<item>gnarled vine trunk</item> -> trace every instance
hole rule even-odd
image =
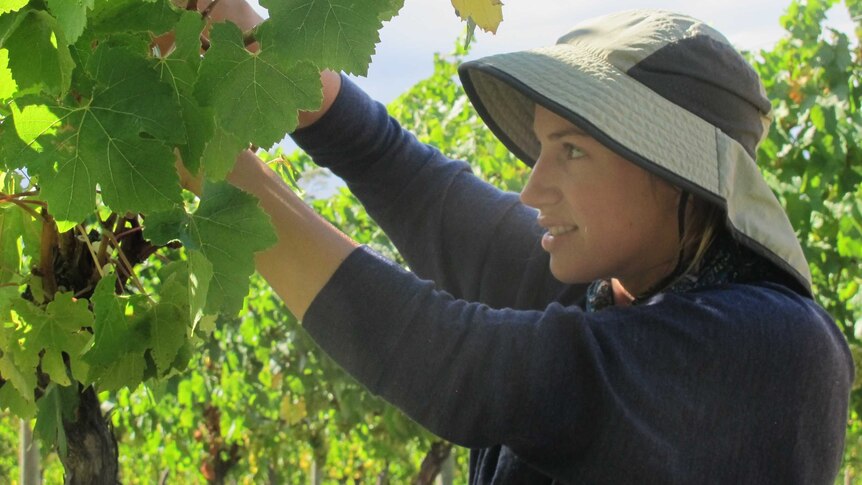
[[[434,480],[441,470],[444,463],[449,456],[453,445],[450,443],[439,441],[432,444],[431,448],[423,460],[418,474],[414,479],[412,485],[428,485],[432,484]]]
[[[65,483],[69,485],[118,485],[118,447],[111,428],[101,410],[97,395],[92,387],[88,387],[81,392],[79,405],[75,413],[75,422],[64,420],[63,425],[68,439],[68,454],[61,459],[66,472]]]

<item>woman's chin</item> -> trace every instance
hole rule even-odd
[[[589,283],[600,277],[599,275],[593,276],[591,272],[569,265],[555,264],[555,257],[551,257],[550,269],[554,278],[563,283],[568,284],[582,284]]]

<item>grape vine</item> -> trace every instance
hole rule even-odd
[[[276,242],[271,225],[254,198],[224,181],[236,153],[250,145],[270,146],[295,127],[298,110],[315,110],[321,102],[320,69],[365,74],[383,22],[397,13],[402,0],[265,2],[271,18],[246,33],[230,22],[206,26],[213,4],[199,13],[193,1],[185,10],[166,0],[53,0],[39,1],[1,0],[0,9],[0,301],[0,406],[23,418],[36,417],[39,438],[65,456],[70,445],[67,435],[87,392],[134,388],[147,379],[163,379],[185,370],[197,344],[211,334],[217,315],[236,315],[242,307],[254,266],[253,254]],[[200,199],[182,190],[175,167],[178,153],[189,171],[202,171],[207,178]],[[155,38],[172,31],[173,45],[163,52]],[[256,53],[245,49],[254,41]]]

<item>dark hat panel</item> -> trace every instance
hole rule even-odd
[[[741,144],[751,156],[755,157],[757,147],[767,128],[763,118],[768,116],[771,106],[762,89],[758,75],[733,47],[706,35],[697,35],[664,46],[637,63],[627,71],[630,76],[670,101],[700,117],[720,129]]]

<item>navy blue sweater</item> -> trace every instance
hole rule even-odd
[[[329,112],[317,123],[294,134],[294,140],[318,162],[341,176],[395,243],[410,266],[410,273],[363,246],[352,253],[313,301],[302,324],[323,349],[368,388],[441,437],[471,449],[470,484],[613,483],[729,483],[832,484],[841,461],[853,366],[844,338],[828,314],[812,300],[776,283],[726,284],[679,293],[661,293],[634,307],[613,307],[589,314],[583,310],[584,287],[563,285],[551,276],[535,212],[519,203],[516,195],[498,190],[475,177],[466,163],[450,160],[403,130],[387,112],[344,77],[342,90]]]

